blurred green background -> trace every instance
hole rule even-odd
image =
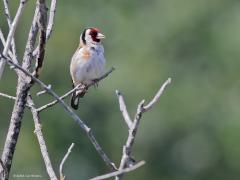
[[[133,180],[159,179],[164,180],[204,180],[208,179],[227,180],[236,180],[240,178],[240,79],[240,60],[240,0],[138,0],[120,0],[116,1],[106,0],[76,0],[62,1],[58,0],[56,18],[54,25],[54,30],[47,46],[44,68],[41,78],[45,83],[50,84],[59,95],[69,90],[71,86],[69,71],[69,65],[71,57],[78,45],[80,33],[84,27],[93,26],[100,28],[107,38],[104,42],[107,65],[106,70],[113,66],[117,69],[106,79],[102,81],[97,89],[91,88],[88,94],[81,101],[77,113],[92,129],[104,150],[115,163],[119,164],[123,145],[127,137],[128,130],[119,110],[118,103],[115,93],[116,89],[120,90],[125,96],[129,113],[134,116],[137,104],[143,99],[150,100],[160,86],[168,77],[172,77],[172,84],[167,88],[160,101],[151,111],[144,114],[134,146],[133,154],[136,160],[146,160],[146,165],[137,170],[126,175],[124,179]],[[80,127],[58,105],[40,114],[43,126],[43,130],[52,162],[57,173],[59,164],[67,149],[72,142],[76,144],[69,158],[65,164],[64,173],[68,179],[85,179],[109,172],[108,168],[101,159]],[[10,176],[12,180],[14,174],[39,174],[44,179],[48,179],[36,137],[33,132],[34,128],[31,113],[26,108],[22,128],[16,150]],[[34,10],[35,1],[28,1],[23,17],[17,30],[16,38],[18,57],[22,57]],[[0,97],[0,153],[2,151],[14,102],[10,100]],[[13,95],[16,91],[16,74],[7,67],[4,74],[4,78],[0,81],[0,91]],[[40,89],[36,84],[31,91],[38,107],[53,99],[48,94],[38,97],[34,96]],[[6,37],[8,29],[1,1],[0,8],[0,25]],[[11,13],[15,14],[19,1],[10,1]]]

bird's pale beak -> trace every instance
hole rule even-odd
[[[98,33],[96,38],[99,39],[104,39],[105,37],[106,36],[100,33]]]

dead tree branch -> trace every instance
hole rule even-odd
[[[0,180],[2,180],[1,176],[2,177],[3,176],[4,177],[8,177],[8,172],[2,160],[0,158],[0,170],[2,171],[1,174],[3,175],[0,176]]]
[[[112,177],[117,176],[121,174],[126,173],[133,171],[142,166],[145,164],[145,161],[141,161],[127,168],[125,168],[121,170],[120,170],[110,173],[103,175],[98,176],[90,179],[91,180],[100,180],[107,179]]]
[[[21,0],[20,3],[20,4],[15,17],[12,24],[11,23],[11,28],[10,28],[8,36],[6,42],[5,46],[2,53],[3,56],[7,56],[8,52],[9,49],[13,38],[18,24],[24,8],[25,6],[25,4],[27,0]],[[0,79],[1,79],[4,69],[5,65],[5,61],[1,60],[0,63]]]
[[[118,97],[120,110],[122,113],[123,117],[125,121],[128,126],[129,129],[132,125],[132,121],[127,110],[123,95],[117,90],[116,89],[116,93]]]
[[[153,98],[148,104],[143,107],[143,112],[145,112],[151,109],[155,103],[157,103],[160,99],[160,97],[164,91],[167,85],[169,85],[171,82],[171,78],[168,78],[160,88],[159,90]]]
[[[10,29],[12,24],[11,15],[9,10],[8,1],[9,0],[3,0],[4,6],[5,15],[6,15],[9,28]],[[11,44],[13,55],[13,59],[16,63],[17,59],[17,55],[16,50],[15,40],[14,36],[13,36]]]
[[[124,146],[123,147],[123,152],[119,168],[120,171],[124,169],[125,168],[130,167],[128,166],[134,163],[134,161],[132,157],[131,158],[132,153],[132,149],[139,125],[143,113],[149,110],[160,98],[165,88],[171,81],[170,77],[161,87],[160,89],[151,101],[145,107],[144,104],[145,100],[143,100],[139,103],[136,114],[134,118],[133,122],[129,129],[129,134],[126,142]],[[123,98],[119,92],[117,90],[116,92],[120,102],[121,101],[124,102]],[[122,178],[124,173],[122,173],[115,178],[117,180],[123,179]],[[125,116],[127,115],[123,114],[124,118],[126,118]],[[120,108],[121,110],[121,106],[120,104]],[[122,104],[125,105],[125,104],[126,103]]]
[[[6,45],[6,42],[2,31],[0,27],[0,39],[2,43],[3,47],[4,49]],[[14,56],[10,49],[9,48],[8,54],[10,57],[10,58],[14,60]]]
[[[56,5],[57,1],[55,0],[51,0],[51,4],[50,9],[49,17],[46,36],[47,41],[49,39],[53,29],[54,21],[55,14],[56,10]]]
[[[7,169],[9,173],[11,166],[16,144],[18,140],[18,136],[21,128],[21,124],[24,111],[26,105],[26,101],[28,93],[32,85],[31,80],[26,74],[20,73],[18,77],[18,82],[16,99],[13,110],[12,114],[9,128],[2,155],[2,160]],[[47,13],[45,12],[41,12],[41,5],[46,2],[43,0],[38,0],[37,3],[35,13],[30,31],[28,38],[27,44],[25,50],[22,66],[21,68],[25,70],[26,72],[30,71],[32,59],[33,59],[32,53],[34,49],[35,44],[38,31],[38,21],[40,16],[41,18],[41,13]],[[15,32],[17,22],[19,21],[19,18],[22,13],[22,10],[26,1],[25,0],[21,0],[20,6],[16,16],[11,27],[7,41],[0,63],[5,65],[6,60],[3,59],[7,53],[14,33],[11,33],[11,31]],[[4,179],[8,179],[8,177],[3,177]]]
[[[41,129],[42,126],[41,125],[39,114],[31,97],[32,96],[28,96],[27,102],[27,106],[30,108],[32,113],[35,126],[35,131],[34,131],[37,136],[38,141],[40,146],[40,148],[45,164],[47,171],[48,174],[51,180],[57,180],[57,178],[53,169],[51,163],[48,153],[46,144],[44,139],[43,136]],[[12,100],[16,100],[16,97],[12,96],[2,93],[0,93],[0,96],[5,97]]]
[[[34,131],[37,137],[41,152],[42,156],[44,160],[45,166],[50,179],[53,180],[57,180],[57,178],[53,169],[50,158],[48,153],[47,148],[43,135],[42,130],[41,131],[42,127],[40,120],[39,114],[36,109],[35,106],[35,105],[31,97],[32,96],[28,96],[28,97],[27,101],[30,107],[32,113],[35,126],[35,130]]]
[[[46,31],[46,37],[45,37],[47,41],[49,39],[53,28],[54,20],[56,9],[56,5],[57,1],[55,0],[51,0],[50,11],[49,15],[47,28]],[[35,57],[40,53],[39,48],[38,46],[34,51],[33,54],[34,58]]]
[[[63,172],[62,169],[63,171],[63,166],[64,164],[71,152],[73,147],[74,147],[74,143],[72,143],[68,149],[68,150],[61,162],[59,167],[60,179],[60,180],[64,180],[65,178],[64,174],[63,176]]]
[[[12,100],[16,100],[16,97],[3,93],[0,92],[0,96],[5,97]]]
[[[42,69],[44,57],[45,55],[46,35],[46,29],[47,13],[47,9],[45,4],[45,0],[40,0],[39,2],[38,21],[38,25],[40,33],[39,35],[39,39],[38,52],[39,52],[36,59],[35,69],[33,73],[34,76],[38,78],[40,75]],[[34,82],[33,80],[32,83]]]

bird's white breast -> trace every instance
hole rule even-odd
[[[77,51],[74,55],[72,59],[71,66],[77,66],[75,67],[71,67],[71,69],[75,69],[74,72],[71,72],[71,75],[74,76],[75,82],[76,80],[75,84],[84,83],[82,84],[87,84],[91,83],[94,79],[98,78],[103,74],[104,70],[105,61],[104,54],[104,50],[102,45],[100,45],[95,48],[90,48],[86,49],[82,48]],[[87,52],[85,52],[86,50],[89,54],[89,58],[86,58],[85,54],[83,54]]]

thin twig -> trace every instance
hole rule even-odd
[[[63,172],[62,169],[63,171],[63,166],[64,164],[71,152],[73,147],[74,147],[74,143],[72,143],[68,149],[68,150],[61,162],[59,167],[60,179],[60,180],[64,180],[65,178],[64,174],[63,176]]]
[[[6,44],[3,50],[2,54],[3,56],[7,56],[8,52],[9,49],[12,41],[12,37],[13,38],[18,24],[24,8],[27,0],[21,0],[20,3],[20,4],[15,17],[12,24],[10,29],[9,32],[6,42]],[[5,61],[1,60],[0,63],[0,80],[1,78],[4,70],[5,62]]]
[[[47,108],[51,107],[56,104],[60,102],[57,100],[55,100],[51,102],[38,108],[37,111],[40,112],[43,110],[47,109]],[[62,100],[69,96],[70,95],[81,86],[81,85],[82,84],[78,85],[74,88],[66,93],[59,98],[62,99]],[[46,90],[43,91],[48,92]]]
[[[16,100],[16,97],[3,93],[0,92],[0,96],[5,97],[9,99]]]
[[[48,174],[51,180],[57,180],[57,178],[52,166],[50,158],[48,152],[47,147],[43,136],[42,129],[41,131],[42,126],[40,120],[39,114],[36,110],[35,105],[33,101],[31,96],[29,95],[27,99],[27,101],[30,106],[30,107],[32,114],[35,126],[35,130],[34,131],[37,137],[41,152],[42,156],[44,160],[45,166]]]
[[[4,49],[5,45],[6,47],[6,42],[2,31],[0,27],[0,39],[2,43]],[[10,49],[9,48],[8,55],[12,58],[10,59],[14,59],[14,56]]]
[[[142,114],[147,111],[157,102],[158,102],[165,88],[169,83],[170,85],[171,80],[169,77],[168,80],[162,85],[157,93],[154,97],[152,101],[149,102],[147,106],[144,106],[144,104],[145,100],[142,100],[138,105],[137,111],[132,125],[129,129],[129,134],[126,142],[124,146],[123,147],[123,151],[121,160],[119,168],[119,170],[121,170],[127,167],[128,167],[132,160],[131,153],[132,155],[132,149],[136,136],[140,121],[142,117]],[[125,173],[123,173],[116,176],[115,180],[120,180],[123,178],[123,174]]]
[[[46,93],[46,90],[41,90],[43,91],[39,91],[38,93],[35,94],[38,96],[39,96]],[[52,89],[50,88],[52,87],[51,84],[50,85],[49,83],[48,88]]]
[[[107,77],[108,75],[112,73],[115,69],[113,66],[112,68],[99,78],[97,79],[95,79],[95,81],[91,83],[87,86],[85,86],[82,88],[81,86],[83,86],[81,85],[79,85],[74,88],[66,93],[60,97],[60,99],[64,99],[70,95],[76,90],[78,89],[79,91],[80,86],[81,88],[81,91],[83,91],[87,89],[91,86]],[[41,112],[43,110],[47,108],[51,107],[59,102],[60,101],[55,100],[51,102],[38,108],[37,111]]]
[[[4,57],[5,61],[11,66],[11,65],[17,68],[23,72],[25,74],[30,77],[44,89],[56,99],[64,109],[74,120],[87,134],[91,142],[94,146],[97,151],[107,165],[114,170],[116,170],[117,169],[114,163],[110,161],[110,160],[104,152],[101,147],[96,140],[91,130],[78,116],[65,102],[61,99],[60,98],[53,90],[48,88],[48,86],[38,79],[31,74],[23,68],[17,64],[16,64],[11,60],[6,57]]]
[[[13,96],[3,93],[0,92],[0,96],[13,100],[16,100],[16,98],[17,97]],[[26,106],[30,108],[30,106],[27,102]]]
[[[127,173],[133,171],[138,168],[144,165],[145,163],[145,161],[141,161],[137,163],[136,164],[131,166],[132,167],[125,168],[121,170],[110,173],[103,175],[92,178],[89,180],[100,180],[107,179],[112,177],[117,176],[123,173]]]
[[[169,85],[171,82],[171,78],[168,78],[164,83],[156,94],[153,98],[148,104],[143,107],[143,111],[145,112],[152,108],[154,104],[158,102],[160,98],[160,97],[165,89],[167,85]]]
[[[122,113],[123,117],[125,121],[128,126],[128,128],[131,128],[132,124],[132,121],[127,110],[123,95],[117,90],[116,89],[116,94],[118,97],[119,102],[120,110]]]

